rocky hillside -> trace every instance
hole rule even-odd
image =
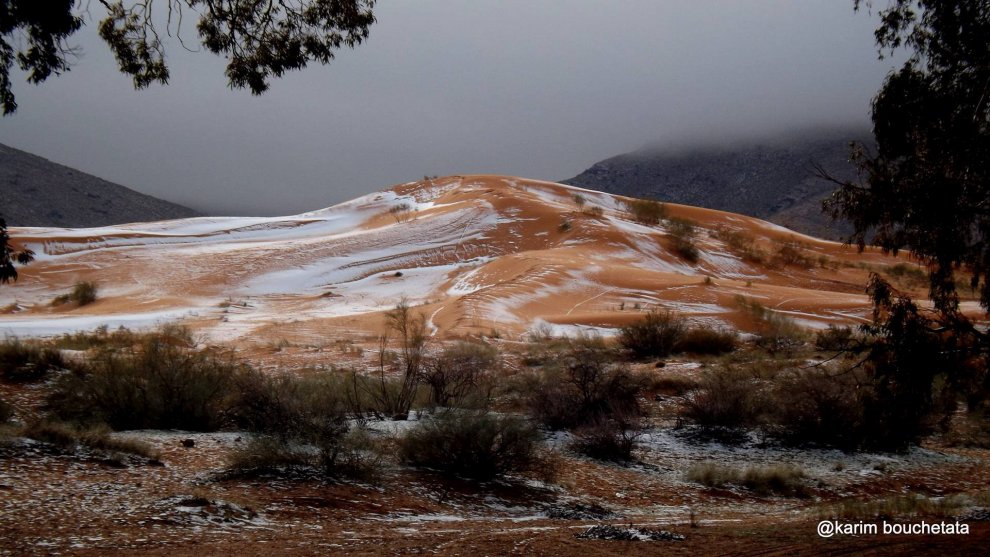
[[[830,239],[838,239],[850,231],[847,224],[834,222],[821,212],[821,203],[835,188],[833,184],[816,176],[814,163],[821,164],[833,177],[850,180],[857,174],[849,159],[850,141],[869,141],[868,133],[861,130],[806,132],[772,140],[729,147],[700,148],[675,152],[668,150],[645,150],[616,156],[597,163],[579,175],[562,183],[629,196],[643,197],[740,213],[764,219],[804,233]]]
[[[189,208],[146,195],[65,166],[54,163],[41,157],[0,144],[0,214],[10,226],[85,227],[191,217],[198,214]]]

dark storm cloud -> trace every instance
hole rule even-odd
[[[352,51],[343,51],[330,67],[314,66],[276,81],[263,98],[226,89],[222,61],[206,53],[189,53],[170,43],[171,85],[135,92],[117,71],[107,50],[95,36],[92,21],[77,37],[85,53],[70,73],[37,87],[18,86],[19,113],[0,122],[0,141],[143,191],[198,208],[227,213],[280,214],[314,209],[428,174],[497,173],[555,180],[573,176],[597,160],[649,144],[679,145],[750,138],[813,125],[866,125],[870,100],[892,63],[876,61],[870,16],[853,13],[851,0],[657,1],[397,1],[381,0],[369,42]]]

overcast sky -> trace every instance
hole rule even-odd
[[[290,214],[319,208],[429,174],[497,173],[552,180],[567,179],[601,159],[652,144],[679,145],[765,135],[816,125],[868,125],[869,101],[893,63],[877,60],[872,33],[875,22],[867,13],[853,13],[852,0],[379,0],[369,41],[354,50],[343,50],[329,67],[316,65],[276,81],[262,98],[226,88],[223,60],[204,52],[191,54],[168,42],[171,84],[135,92],[96,35],[93,20],[74,37],[84,52],[71,72],[39,86],[17,83],[18,113],[0,120],[0,141],[155,196],[218,214]]]

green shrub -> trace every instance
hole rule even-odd
[[[647,225],[657,225],[665,218],[667,213],[666,208],[663,203],[654,200],[640,199],[629,199],[625,204],[628,211],[635,221]]]
[[[98,287],[94,282],[86,281],[82,281],[75,284],[71,292],[67,294],[63,294],[56,297],[53,301],[53,305],[59,305],[67,303],[74,303],[79,306],[87,305],[96,301],[97,297]]]
[[[642,320],[622,328],[620,334],[619,341],[622,346],[633,353],[637,357],[665,357],[672,353],[676,345],[684,335],[687,329],[685,320],[681,317],[668,310],[651,310]]]
[[[83,423],[106,423],[116,430],[149,428],[206,431],[216,430],[227,421],[231,408],[235,379],[246,367],[213,350],[196,350],[189,346],[187,330],[168,326],[157,333],[148,335],[137,349],[130,351],[103,350],[94,356],[87,368],[76,370],[59,378],[49,397],[48,404],[53,414],[61,419]]]
[[[58,350],[33,344],[26,343],[16,339],[9,339],[0,343],[0,378],[8,382],[29,382],[43,380],[53,371],[66,369],[70,367]]]
[[[399,454],[402,461],[414,466],[431,469],[446,474],[482,480],[492,479],[508,473],[525,471],[533,469],[539,456],[540,436],[537,430],[525,420],[514,416],[498,415],[483,411],[467,411],[452,410],[422,419],[399,440]]]
[[[721,355],[735,350],[737,346],[737,336],[735,332],[726,330],[694,328],[687,331],[678,339],[674,347],[673,352],[684,352],[699,355]]]

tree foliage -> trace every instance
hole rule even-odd
[[[166,84],[169,78],[164,37],[173,36],[182,43],[183,23],[187,18],[196,17],[195,28],[199,41],[205,49],[227,59],[226,74],[230,88],[249,88],[253,94],[261,94],[269,88],[270,77],[280,77],[287,71],[305,68],[309,62],[330,63],[341,46],[354,47],[366,39],[375,20],[372,10],[375,0],[161,0],[156,4],[154,0],[99,0],[107,13],[97,25],[99,35],[107,44],[115,57],[121,72],[132,77],[135,88],[143,88],[155,82]],[[5,115],[14,112],[17,106],[11,87],[10,72],[16,62],[31,83],[39,83],[70,69],[74,50],[67,40],[85,24],[84,11],[89,4],[78,0],[0,0],[0,104]]]
[[[17,263],[23,265],[33,260],[34,254],[33,250],[26,249],[16,250],[10,243],[10,239],[7,232],[5,219],[0,218],[0,284],[16,281],[18,274],[14,264]]]
[[[979,291],[982,307],[990,309],[990,135],[990,0],[892,0],[880,11],[881,23],[875,34],[881,57],[903,48],[911,53],[900,69],[890,73],[873,101],[872,112],[876,149],[875,154],[860,146],[854,154],[865,183],[845,182],[828,203],[832,214],[849,219],[856,226],[852,240],[862,246],[871,243],[893,253],[909,248],[930,270],[930,297],[941,313],[956,313],[959,301],[954,276],[958,272],[968,275],[971,287]],[[857,9],[870,3],[855,0]]]
[[[875,304],[873,324],[864,328],[872,342],[866,363],[873,381],[864,419],[875,429],[871,445],[898,449],[920,437],[937,417],[947,421],[959,396],[964,394],[972,407],[990,391],[987,363],[990,346],[988,335],[961,312],[957,276],[967,277],[969,288],[978,293],[981,306],[990,315],[990,72],[990,0],[890,0],[879,10],[880,24],[874,34],[881,58],[906,50],[907,60],[887,77],[871,104],[876,152],[861,145],[854,147],[853,157],[860,170],[860,181],[842,183],[825,206],[834,216],[847,218],[856,228],[850,240],[862,248],[871,243],[890,253],[907,250],[927,267],[932,311],[923,309],[874,273],[867,291]],[[875,8],[869,0],[854,0],[855,9]]]

